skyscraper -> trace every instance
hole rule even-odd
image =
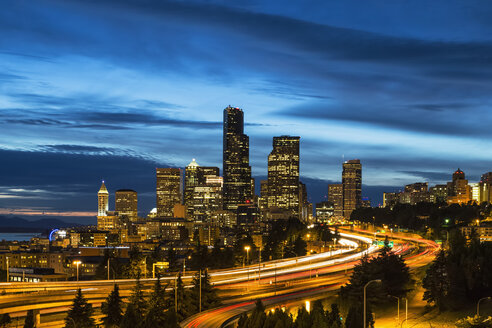
[[[361,192],[362,186],[362,166],[359,159],[349,160],[343,163],[342,181],[343,189],[343,216],[348,220],[353,210],[360,207],[362,202],[362,196]]]
[[[138,217],[138,203],[137,192],[133,190],[127,189],[120,189],[115,192],[115,210],[119,216],[128,216],[132,220],[136,220]]]
[[[184,203],[187,207],[191,205],[191,201],[193,197],[193,193],[194,187],[198,185],[199,184],[198,179],[198,170],[199,166],[193,157],[193,159],[192,160],[185,169],[184,195]]]
[[[172,217],[173,213],[174,205],[181,203],[181,169],[177,168],[156,168],[156,183],[157,181],[156,195],[157,215],[161,217]]]
[[[239,204],[243,204],[252,199],[252,189],[251,168],[249,164],[249,137],[244,134],[244,113],[240,108],[228,106],[224,111],[223,134],[223,177],[224,181],[223,192],[223,209],[235,211]]]
[[[487,202],[492,203],[492,172],[488,172],[488,173],[483,174],[479,183],[480,187],[480,203],[483,202]]]
[[[334,216],[338,217],[342,217],[343,215],[343,185],[341,184],[329,184],[328,187],[328,202],[332,203],[334,208]]]
[[[287,211],[288,215],[286,218],[290,216],[299,217],[300,209],[299,176],[299,143],[300,137],[282,136],[273,138],[273,149],[268,158],[268,208],[276,208]]]
[[[98,190],[98,216],[106,216],[108,211],[109,211],[109,194],[103,179],[99,192]]]

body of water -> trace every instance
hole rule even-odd
[[[42,235],[39,233],[6,233],[0,232],[0,242],[1,240],[12,241],[28,241],[33,237],[39,237]]]

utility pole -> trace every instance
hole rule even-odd
[[[178,273],[175,278],[175,310],[176,314],[178,310],[178,301],[177,292],[178,294],[177,287]]]
[[[201,283],[202,272],[200,268],[199,273],[199,313],[201,313],[201,296],[202,292]]]
[[[107,280],[110,280],[110,259],[108,256],[107,265]]]
[[[9,257],[6,257],[6,267],[7,271],[6,269],[7,278],[7,282],[9,282]]]
[[[261,246],[260,244],[259,251],[259,264],[258,269],[259,267],[258,274],[258,285],[260,285],[261,275]]]
[[[274,294],[276,297],[277,285],[277,277],[276,262],[275,265],[275,290]]]

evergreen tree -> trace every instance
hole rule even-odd
[[[363,305],[359,303],[355,305],[352,305],[349,309],[345,323],[345,328],[358,328],[363,327]],[[369,307],[367,307],[366,318],[366,323],[368,327],[374,328],[374,321],[372,313]]]
[[[33,310],[28,310],[27,313],[24,324],[23,328],[33,328],[35,327],[35,323],[34,312]]]
[[[119,327],[121,323],[123,315],[121,314],[123,313],[122,306],[123,302],[121,297],[119,293],[119,288],[116,283],[112,292],[108,296],[105,301],[101,306],[101,312],[105,315],[102,319],[103,325],[108,328],[113,327]]]
[[[142,289],[142,286],[139,278],[137,275],[136,283],[132,293],[130,297],[128,305],[123,318],[122,327],[134,328],[143,327],[144,317],[146,313],[147,306]]]
[[[72,306],[68,312],[65,321],[65,328],[90,328],[95,327],[95,320],[91,317],[94,311],[92,307],[83,296],[80,288],[79,288],[73,302]]]
[[[160,280],[160,276],[158,276],[149,300],[149,309],[147,314],[145,318],[145,326],[150,328],[155,327],[165,327],[167,323],[167,315],[165,312],[166,305],[165,294],[165,288],[162,287]]]
[[[11,322],[11,318],[9,314],[5,313],[0,318],[0,327],[7,327]]]
[[[182,275],[180,271],[174,285],[173,284],[173,289],[167,303],[166,307],[175,311],[176,306],[175,302],[177,301],[177,311],[176,315],[178,321],[181,321],[187,317],[194,313],[190,303],[190,299],[189,295],[185,292],[184,288],[184,284],[182,280]]]
[[[446,256],[444,250],[441,250],[426,271],[426,275],[423,280],[423,287],[425,290],[423,297],[423,299],[429,303],[434,303],[441,312],[447,308],[447,298],[449,293],[450,285],[449,276],[448,278],[447,271]]]
[[[310,315],[312,319],[312,325],[313,327],[322,328],[329,328],[328,319],[325,313],[321,300],[317,300],[313,303],[313,307],[311,311]]]
[[[201,309],[203,311],[214,308],[220,305],[221,303],[220,299],[217,295],[215,288],[211,285],[210,280],[210,276],[206,270],[201,273]],[[193,314],[199,312],[199,306],[200,284],[200,273],[197,272],[192,282],[193,286],[190,292],[190,309]]]
[[[333,328],[341,328],[342,326],[342,324],[340,312],[337,304],[336,303],[332,303],[334,304],[331,304],[331,311],[327,311],[327,315],[329,326]]]

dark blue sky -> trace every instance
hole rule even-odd
[[[133,0],[35,1],[5,0],[0,15],[0,214],[15,212],[83,215],[96,210],[96,192],[103,177],[111,192],[119,188],[133,188],[141,194],[141,210],[146,212],[154,206],[155,166],[186,166],[194,157],[200,165],[222,165],[222,110],[229,104],[243,108],[250,138],[253,176],[264,177],[273,135],[301,135],[301,175],[307,183],[311,201],[320,201],[326,192],[326,183],[340,181],[342,159],[360,158],[363,164],[364,193],[379,203],[382,190],[391,190],[416,181],[427,181],[431,184],[446,182],[457,167],[462,168],[471,181],[478,181],[480,174],[491,170],[492,30],[492,3],[488,1],[419,0],[407,1],[329,1],[323,0],[283,1],[142,1]]]

